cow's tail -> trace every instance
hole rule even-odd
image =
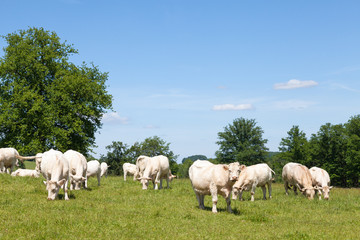
[[[23,160],[29,160],[37,158],[35,157],[37,156],[32,156],[24,157],[20,155],[17,155],[16,158],[22,160],[23,163]]]

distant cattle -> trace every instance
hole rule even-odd
[[[107,172],[109,167],[107,163],[106,162],[102,162],[100,165],[101,171],[101,177],[105,175],[106,178],[107,176]]]
[[[124,163],[122,167],[123,169],[124,176],[124,180],[125,182],[128,174],[130,175],[133,175],[134,176],[134,180],[136,180],[136,165],[134,164],[128,163]]]
[[[80,190],[83,183],[85,183],[87,176],[86,171],[87,173],[87,162],[85,156],[80,153],[76,151],[72,150],[69,150],[64,153],[64,155],[67,159],[69,162],[70,185],[70,190]]]
[[[268,186],[269,198],[271,198],[271,185],[273,178],[272,174],[276,173],[265,163],[261,163],[263,164],[258,164],[246,167],[245,165],[240,165],[241,172],[239,178],[236,182],[233,187],[233,199],[236,200],[238,194],[241,201],[242,199],[242,195],[243,191],[247,191],[251,190],[251,201],[254,201],[254,196],[256,187],[261,187],[263,191],[263,199],[266,200],[266,185]]]
[[[17,176],[26,177],[26,176],[38,178],[40,176],[40,172],[36,170],[28,169],[18,169],[10,174],[12,175],[10,176]]]
[[[64,154],[58,151],[52,149],[43,153],[41,157],[41,164],[40,168],[42,173],[46,180],[46,188],[48,191],[48,200],[54,200],[58,195],[60,188],[63,187],[65,194],[65,200],[69,200],[67,188],[69,176],[69,163]]]
[[[0,148],[0,172],[3,173],[9,172],[11,174],[14,169],[15,166],[18,166],[17,161],[18,159],[22,161],[22,162],[25,160],[35,159],[35,156],[27,157],[20,156],[17,150],[13,148]]]
[[[197,160],[189,167],[189,175],[193,189],[196,195],[199,205],[199,209],[205,209],[204,202],[204,195],[211,195],[213,204],[212,208],[212,212],[217,213],[217,208],[218,194],[222,195],[226,200],[227,206],[227,210],[232,213],[230,194],[233,186],[238,179],[240,172],[240,165],[238,162],[228,164],[230,165],[222,164],[212,164],[211,162],[204,160]]]
[[[157,156],[149,158],[147,160],[146,166],[143,172],[142,177],[137,178],[140,180],[142,184],[142,189],[146,190],[148,187],[149,181],[151,180],[153,184],[155,190],[163,188],[162,187],[162,179],[166,179],[167,183],[167,188],[169,188],[169,175],[170,171],[169,162],[168,158],[165,156],[159,155],[161,156]],[[158,183],[160,183],[160,187],[158,187]]]
[[[282,174],[282,178],[284,182],[285,191],[287,196],[289,187],[290,189],[289,185],[293,186],[294,192],[296,195],[297,193],[297,187],[308,199],[312,200],[313,199],[315,194],[315,190],[312,184],[312,178],[309,169],[305,166],[298,163],[287,163],[283,168]]]
[[[100,186],[101,173],[101,169],[100,164],[97,160],[93,160],[88,162],[87,163],[87,180],[85,182],[85,188],[87,188],[87,186],[88,178],[92,176],[96,176],[98,181],[98,186]]]
[[[329,199],[329,193],[332,186],[330,186],[330,179],[329,175],[326,170],[317,167],[313,167],[311,168],[310,169],[310,173],[312,177],[312,183],[319,195],[319,200],[321,200],[321,196],[322,194],[324,195],[324,199],[327,200]]]

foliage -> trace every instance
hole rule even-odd
[[[178,166],[176,162],[177,156],[170,149],[170,143],[167,143],[163,140],[157,136],[153,136],[145,139],[144,141],[140,143],[136,142],[135,144],[130,147],[128,145],[121,142],[112,142],[112,145],[107,146],[106,148],[109,152],[105,156],[101,156],[100,161],[105,162],[112,167],[109,168],[109,174],[119,175],[123,173],[122,166],[125,162],[127,162],[135,164],[137,158],[141,155],[145,155],[151,157],[161,155],[168,157],[172,173],[176,174],[178,170]]]
[[[306,134],[302,131],[300,131],[299,126],[293,126],[288,133],[288,137],[284,138],[281,140],[279,149],[281,152],[280,157],[285,160],[289,162],[291,161],[298,162],[302,162],[306,160],[307,158],[307,146],[308,142],[306,136]]]
[[[194,162],[194,161],[199,160],[208,160],[208,158],[204,155],[191,155],[193,156],[189,156],[187,157],[182,159],[182,163],[183,163],[187,160],[189,159]]]
[[[224,132],[219,132],[218,135],[219,141],[216,142],[219,146],[219,150],[216,152],[216,156],[219,162],[224,163],[230,163],[236,161],[246,165],[252,165],[258,163],[264,162],[268,150],[265,146],[267,140],[262,138],[263,131],[260,126],[256,126],[256,123],[254,119],[249,120],[242,118],[238,118],[233,121],[233,124],[230,124],[224,128]]]
[[[226,212],[226,204],[224,198],[219,195],[217,215],[211,212],[211,196],[205,196],[205,210],[200,210],[197,205],[197,201],[189,180],[185,179],[174,179],[171,183],[171,188],[157,191],[151,189],[144,191],[138,182],[130,180],[124,182],[122,177],[110,176],[101,179],[101,186],[97,186],[96,178],[89,178],[89,184],[90,190],[70,191],[70,201],[63,201],[63,190],[60,190],[60,200],[50,201],[46,200],[47,194],[42,177],[37,179],[31,178],[12,177],[7,174],[0,174],[0,190],[1,194],[0,203],[0,239],[144,239],[298,239],[358,239],[360,215],[359,189],[347,189],[335,188],[331,190],[329,202],[316,200],[310,201],[301,195],[295,196],[292,192],[288,197],[284,193],[283,184],[273,184],[272,200],[262,200],[262,192],[260,188],[256,189],[255,202],[249,201],[250,195],[248,191],[244,193],[245,201],[232,201],[233,214]]]
[[[79,52],[73,46],[61,41],[56,33],[47,31],[42,28],[30,28],[3,36],[8,45],[4,48],[5,54],[0,60],[0,146],[10,146],[14,147],[23,154],[34,154],[38,152],[43,152],[51,148],[55,148],[62,151],[73,149],[81,152],[86,155],[95,144],[95,134],[101,126],[101,119],[106,109],[110,109],[112,104],[112,96],[107,93],[105,84],[108,77],[108,73],[103,73],[94,65],[88,66],[84,63],[79,67],[69,61],[69,57]]]

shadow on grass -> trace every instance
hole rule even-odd
[[[207,211],[212,212],[212,207],[206,206],[205,205],[205,209],[200,209],[199,206],[196,206],[197,209],[203,211]],[[236,208],[232,208],[232,213],[230,213],[228,214],[241,215],[240,211]],[[217,211],[218,213],[221,212],[228,212],[227,209],[228,208],[221,208],[217,207]]]

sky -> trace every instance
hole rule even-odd
[[[268,140],[266,146],[271,151],[277,151],[282,138],[287,137],[287,132],[296,125],[309,136],[318,132],[321,126],[327,123],[336,124],[345,123],[353,116],[360,114],[360,1],[335,1],[331,0],[305,1],[246,1],[230,0],[226,1],[152,0],[111,1],[59,0],[45,1],[3,0],[1,4],[0,25],[0,36],[32,27],[42,27],[46,30],[53,31],[64,41],[78,49],[79,53],[69,59],[79,66],[83,61],[96,64],[102,72],[109,72],[107,84],[109,93],[113,95],[113,111],[108,111],[103,118],[103,125],[96,137],[95,157],[107,153],[106,147],[114,141],[120,141],[130,146],[149,137],[157,136],[170,144],[170,149],[178,156],[178,162],[188,156],[201,154],[211,158],[220,147],[216,144],[220,132],[237,118],[254,119],[263,132],[263,138]],[[2,50],[7,44],[2,38],[0,44]]]

